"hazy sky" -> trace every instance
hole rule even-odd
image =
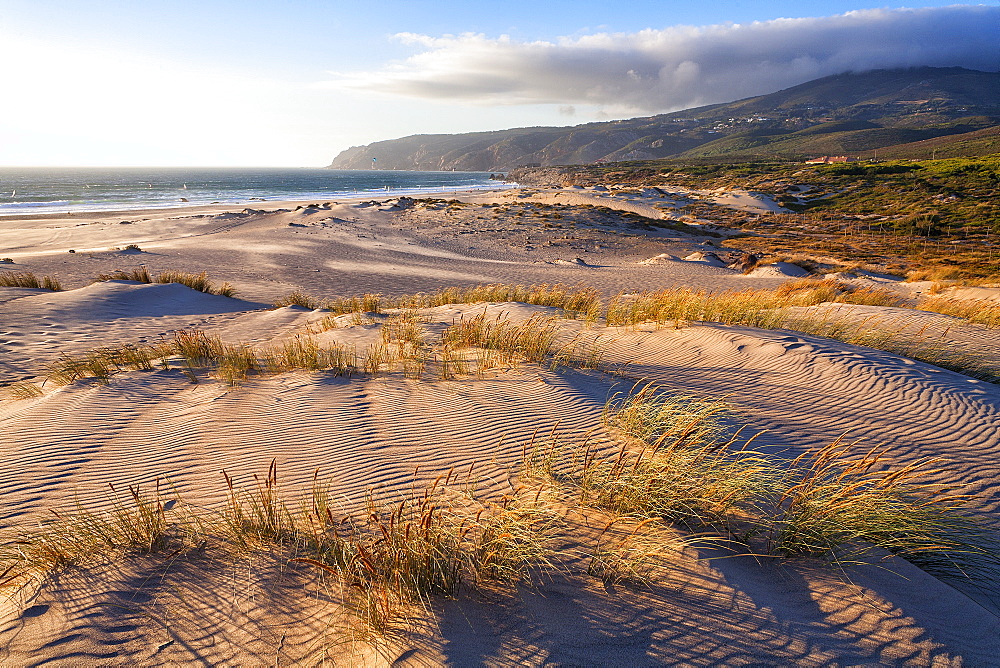
[[[965,6],[923,1],[877,3],[805,0],[769,2],[765,0],[633,0],[612,6],[607,0],[397,1],[212,0],[157,2],[129,0],[0,0],[0,55],[3,97],[0,101],[0,165],[242,165],[323,166],[348,146],[418,133],[459,132],[536,125],[567,125],[656,113],[765,93],[845,70],[916,65],[961,66],[1000,71],[1000,0]]]

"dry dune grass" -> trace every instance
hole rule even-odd
[[[117,280],[164,284],[173,283],[181,284],[203,293],[232,297],[236,295],[236,289],[227,282],[218,287],[208,279],[207,272],[196,273],[167,270],[162,272],[154,278],[145,266],[127,270],[119,270],[94,277],[94,282]]]
[[[933,570],[976,580],[979,565],[996,564],[1000,555],[969,511],[968,499],[941,486],[921,482],[935,463],[925,460],[899,468],[887,467],[876,449],[854,455],[852,445],[839,442],[789,461],[750,450],[753,440],[727,426],[731,411],[721,400],[672,395],[649,385],[610,401],[605,413],[614,441],[562,443],[556,433],[525,448],[519,484],[512,481],[507,493],[481,493],[471,467],[463,475],[452,468],[424,487],[392,496],[370,491],[361,507],[345,510],[316,472],[311,490],[294,500],[281,493],[276,462],[248,488],[241,488],[223,471],[229,499],[216,511],[187,505],[179,495],[130,487],[123,499],[112,488],[110,510],[96,513],[79,505],[73,512],[56,511],[41,526],[8,531],[0,548],[0,587],[8,590],[43,585],[61,571],[146,555],[170,559],[215,555],[205,565],[277,558],[288,567],[312,568],[342,593],[339,603],[346,615],[342,633],[375,642],[432,615],[435,601],[471,591],[494,595],[530,585],[536,576],[566,571],[641,586],[684,542],[724,544],[733,553],[750,551],[760,557],[819,556],[839,566],[882,561],[882,550],[900,555]],[[598,517],[605,529],[591,532],[569,517]],[[666,531],[671,523],[697,532],[680,542]]]
[[[904,306],[905,300],[898,293],[888,289],[867,287],[858,287],[837,280],[806,278],[787,282],[774,291],[775,297],[786,300],[785,306],[808,306],[826,302],[895,307]]]
[[[945,332],[934,334],[925,329],[915,332],[906,331],[892,318],[873,316],[859,320],[842,314],[834,305],[811,312],[791,311],[790,307],[815,305],[826,301],[829,287],[808,279],[775,291],[733,291],[717,293],[679,289],[616,296],[608,306],[606,320],[611,326],[631,326],[646,322],[680,327],[692,320],[770,329],[786,329],[885,351],[925,362],[990,382],[1000,381],[1000,370],[983,354],[953,345]],[[888,305],[878,291],[862,292],[859,303],[870,305]],[[851,303],[852,292],[839,296],[839,303]]]
[[[61,291],[62,288],[59,280],[49,276],[45,276],[40,279],[33,273],[28,272],[0,271],[0,287],[17,287],[43,289],[54,291]]]
[[[601,449],[588,442],[565,445],[552,437],[547,444],[534,444],[525,451],[523,476],[553,485],[578,504],[641,520],[663,520],[708,533],[701,538],[763,557],[817,556],[839,566],[878,561],[880,551],[899,555],[932,572],[953,577],[979,577],[1000,559],[1000,547],[973,513],[971,499],[941,484],[925,482],[939,472],[937,460],[922,459],[897,468],[889,467],[880,448],[862,449],[842,439],[791,460],[749,449],[757,436],[744,437],[744,429],[727,428],[724,418],[731,411],[722,401],[666,393],[649,384],[633,394],[609,402],[605,421],[619,433],[619,447]]]
[[[252,376],[266,376],[298,370],[319,371],[337,376],[376,375],[398,371],[405,377],[448,380],[474,373],[480,375],[499,366],[508,367],[526,362],[546,365],[550,368],[569,367],[599,369],[606,344],[601,338],[578,334],[561,343],[557,318],[537,315],[515,324],[505,317],[489,320],[482,314],[447,327],[435,341],[422,327],[423,317],[416,310],[404,310],[380,322],[381,340],[359,351],[354,345],[318,342],[312,334],[302,334],[271,346],[254,346],[244,343],[226,343],[218,336],[195,330],[180,330],[154,346],[129,344],[103,348],[72,356],[64,353],[48,370],[47,379],[57,386],[91,378],[106,385],[119,372],[180,369],[196,384],[200,373],[208,372],[236,387]],[[11,391],[14,398],[30,398],[38,395],[33,385]]]
[[[345,594],[343,604],[352,617],[347,630],[360,637],[384,636],[405,623],[416,607],[426,609],[435,597],[455,597],[461,589],[496,591],[527,582],[533,572],[556,567],[552,539],[559,529],[556,513],[546,505],[542,496],[517,490],[497,498],[482,498],[470,480],[459,481],[453,469],[426,488],[402,497],[382,498],[372,491],[360,512],[344,514],[317,475],[310,493],[293,503],[279,492],[277,466],[273,461],[266,475],[249,489],[240,489],[224,471],[229,500],[220,511],[195,514],[176,510],[185,506],[179,497],[165,499],[158,486],[151,495],[131,487],[126,501],[113,494],[111,510],[99,514],[79,506],[71,513],[53,511],[54,518],[37,528],[9,531],[0,550],[0,587],[7,590],[45,583],[51,576],[70,568],[86,567],[139,555],[159,555],[169,560],[192,550],[209,551],[233,560],[261,558],[279,549],[283,562],[313,567],[341,585]]]
[[[96,282],[116,280],[129,281],[135,281],[145,283],[153,283],[153,278],[145,266],[141,266],[128,271],[124,270],[117,270],[111,273],[99,274],[92,279]]]
[[[1000,304],[979,300],[964,300],[941,297],[929,297],[919,301],[918,308],[920,309],[957,317],[974,323],[981,324],[991,329],[1000,327]]]
[[[579,286],[571,287],[561,284],[512,285],[502,284],[490,284],[467,287],[450,287],[435,293],[420,293],[393,298],[388,298],[380,294],[366,294],[356,297],[323,300],[295,291],[277,301],[274,306],[298,305],[313,309],[321,308],[332,312],[333,316],[358,312],[378,314],[390,309],[421,309],[453,304],[496,302],[517,302],[558,308],[570,314],[596,319],[600,312],[602,305],[599,291],[593,288]]]
[[[224,342],[201,331],[180,331],[156,345],[126,344],[98,349],[76,356],[64,354],[48,371],[48,379],[58,386],[89,378],[104,383],[123,371],[173,368],[172,359],[196,383],[198,370],[207,370],[235,387],[253,375],[264,376],[295,370],[322,371],[342,376],[400,371],[408,378],[438,377],[445,380],[526,362],[557,367],[602,368],[603,352],[611,340],[577,334],[568,340],[560,335],[560,316],[537,314],[521,322],[479,314],[448,326],[436,341],[423,329],[425,319],[413,304],[428,304],[457,299],[529,299],[562,309],[565,316],[583,313],[590,320],[602,305],[596,291],[545,285],[527,287],[494,285],[400,298],[394,312],[380,319],[381,341],[362,350],[343,344],[319,344],[313,335],[343,326],[337,311],[350,307],[369,311],[353,310],[351,325],[373,325],[386,308],[378,294],[342,301],[329,316],[305,328],[305,333],[273,347]],[[874,316],[860,319],[841,314],[833,305],[813,311],[794,310],[790,307],[830,303],[895,304],[899,299],[880,290],[848,290],[841,282],[807,279],[791,282],[774,291],[749,290],[717,293],[679,289],[615,296],[608,304],[604,318],[609,326],[626,327],[649,322],[680,327],[694,320],[771,329],[787,329],[899,354],[994,383],[1000,380],[1000,370],[981,353],[951,344],[946,332],[908,331],[891,319]],[[934,299],[932,306],[989,325],[996,318],[995,310],[971,303]],[[39,396],[36,385],[21,383],[8,391],[15,399]],[[293,293],[284,301],[314,308],[318,304],[301,293]],[[212,289],[202,274],[194,288]],[[164,272],[158,280],[176,277]]]
[[[905,303],[898,294],[888,290],[869,288],[856,288],[835,280],[800,279],[786,283],[775,290],[750,290],[714,292],[681,288],[616,296],[607,306],[607,321],[609,325],[628,325],[649,321],[661,323],[696,320],[764,327],[780,327],[785,318],[779,310],[791,307],[811,306],[823,303],[835,303],[898,307]]]

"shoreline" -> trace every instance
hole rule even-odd
[[[378,198],[379,194],[389,198],[402,197],[421,197],[466,194],[484,194],[499,190],[512,190],[523,187],[518,184],[512,184],[508,187],[500,187],[492,186],[479,188],[473,187],[450,190],[430,189],[426,190],[400,189],[341,195],[322,195],[310,198],[294,199],[253,199],[225,202],[197,203],[191,202],[168,206],[146,206],[139,208],[118,208],[73,210],[38,213],[22,212],[8,214],[0,212],[0,221],[56,220],[78,216],[112,216],[146,214],[159,214],[176,211],[184,214],[199,213],[224,213],[236,208],[254,208],[254,204],[280,207],[296,206],[319,201],[342,202],[364,201]]]

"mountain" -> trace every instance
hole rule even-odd
[[[672,158],[715,160],[803,159],[810,156],[851,154],[865,157],[876,149],[980,132],[989,135],[1000,122],[1000,72],[930,67],[850,73],[829,76],[766,95],[660,115],[563,127],[536,127],[461,134],[417,135],[350,148],[340,153],[328,167],[340,169],[370,169],[374,157],[380,169],[492,171],[507,171],[518,166],[583,164],[591,162]],[[973,141],[970,146],[991,145]]]

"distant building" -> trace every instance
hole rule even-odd
[[[822,164],[845,163],[853,160],[848,156],[823,156],[811,159],[805,161],[805,164]]]

